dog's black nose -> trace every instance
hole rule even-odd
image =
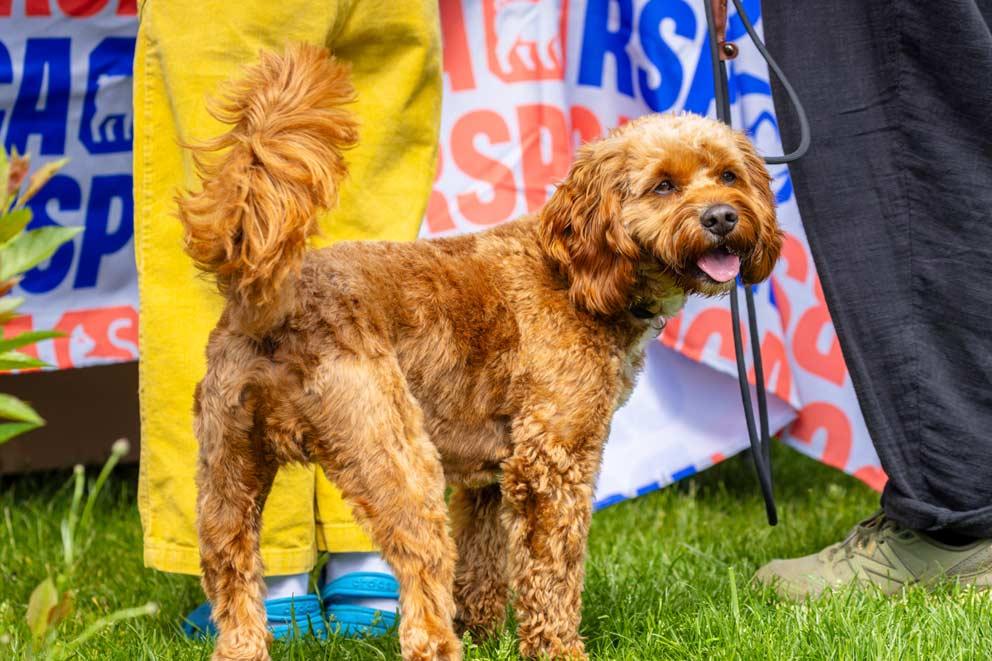
[[[700,217],[700,222],[705,229],[714,234],[720,236],[724,236],[731,232],[738,222],[738,216],[736,210],[728,204],[716,204],[704,210]]]

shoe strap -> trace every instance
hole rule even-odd
[[[383,629],[388,629],[395,625],[398,617],[396,612],[383,611],[367,607],[343,604],[336,604],[328,607],[328,615],[332,625],[336,622],[346,625],[368,627],[377,626]]]
[[[318,634],[324,630],[320,599],[314,593],[306,595],[267,600],[264,602],[267,624],[275,633],[277,638],[282,638],[292,634],[293,623],[303,632],[311,630]],[[185,617],[181,627],[188,637],[197,638],[217,635],[217,628],[211,619],[212,607],[206,601]]]
[[[321,596],[325,602],[334,602],[342,598],[376,598],[399,599],[399,585],[395,577],[388,574],[376,572],[353,572],[339,577],[327,583],[321,590]]]
[[[305,623],[312,620],[320,620],[322,616],[321,609],[321,601],[314,593],[305,595],[266,600],[264,603],[267,619],[270,624],[285,623],[295,621]]]

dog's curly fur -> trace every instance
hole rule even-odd
[[[511,593],[514,597],[521,652],[526,657],[585,658],[579,627],[584,557],[597,471],[613,412],[629,392],[656,320],[675,313],[687,293],[719,295],[734,284],[711,280],[695,263],[711,250],[738,254],[745,282],[766,279],[778,256],[781,242],[767,170],[747,139],[718,123],[695,116],[648,115],[580,148],[571,172],[539,214],[474,235],[409,243],[341,243],[320,251],[304,250],[320,210],[332,207],[346,171],[341,152],[356,142],[357,124],[342,106],[353,97],[345,66],[317,47],[294,46],[282,54],[264,54],[216,114],[233,126],[229,133],[197,149],[203,188],[178,200],[188,253],[202,269],[214,274],[228,303],[207,347],[208,371],[195,393],[195,430],[200,446],[198,520],[204,586],[220,633],[213,659],[268,659],[259,540],[261,511],[278,466],[290,462],[316,462],[339,487],[394,569],[401,586],[400,640],[404,659],[457,659],[462,655],[455,627],[489,634],[500,628]],[[740,221],[724,238],[706,231],[699,221],[703,211],[717,203],[735,207]],[[444,502],[445,483],[455,487],[449,507]]]

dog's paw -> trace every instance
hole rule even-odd
[[[461,641],[454,637],[444,641],[438,646],[436,659],[439,661],[462,661],[463,655]]]
[[[461,641],[450,632],[431,636],[423,629],[410,628],[400,633],[403,661],[462,661],[462,650]]]
[[[584,649],[584,645],[580,638],[566,643],[556,639],[555,640],[521,641],[520,646],[520,653],[522,657],[530,659],[548,659],[574,661],[587,661],[588,657]]]
[[[211,661],[271,661],[271,657],[267,651],[261,654],[253,653],[243,654],[238,651],[231,653],[221,652],[215,651],[211,657]]]
[[[210,661],[271,661],[266,639],[252,640],[241,639],[232,644],[219,641],[212,656]]]
[[[454,629],[457,635],[461,636],[466,633],[470,633],[474,641],[482,641],[494,638],[501,632],[505,623],[505,609],[499,612],[493,612],[471,616],[466,613],[461,613],[454,619]]]

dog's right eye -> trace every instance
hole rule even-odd
[[[675,191],[676,188],[672,181],[666,179],[657,185],[654,190],[657,193],[661,195],[667,195]]]

